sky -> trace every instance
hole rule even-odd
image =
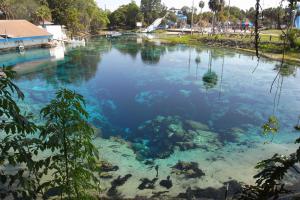
[[[119,7],[120,5],[127,4],[131,2],[131,0],[96,0],[99,6],[104,9],[105,7],[110,10],[113,11]],[[181,8],[186,5],[190,7],[192,6],[192,0],[162,0],[162,1],[166,6],[170,8],[173,7],[177,8]],[[254,0],[230,0],[231,1],[231,5],[234,5],[243,9],[249,9],[250,7],[254,7],[256,1]],[[265,8],[277,6],[279,5],[281,0],[262,0],[262,7]],[[206,4],[206,7],[204,8],[204,12],[208,10],[208,6],[207,5],[209,0],[204,0]],[[198,4],[200,0],[194,0],[195,1],[195,5],[197,5]],[[140,0],[135,0],[139,6]],[[228,6],[229,0],[225,0],[225,1]]]

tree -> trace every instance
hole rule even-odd
[[[147,24],[151,24],[154,20],[165,15],[166,13],[166,7],[161,4],[161,0],[141,0],[141,5],[140,7],[142,12],[144,16],[144,19]]]
[[[51,11],[48,6],[44,5],[41,6],[37,9],[35,14],[37,18],[40,22],[40,19],[43,23],[43,27],[45,24],[45,20],[51,20],[52,18]]]
[[[97,185],[97,180],[93,173],[97,169],[96,164],[98,157],[98,151],[92,143],[92,140],[94,136],[94,129],[87,123],[88,114],[84,108],[85,102],[84,98],[80,95],[72,91],[65,89],[61,89],[56,93],[56,97],[51,103],[41,110],[41,114],[46,121],[46,123],[41,132],[41,137],[42,141],[45,141],[45,149],[49,149],[55,154],[51,156],[51,163],[49,169],[53,170],[52,177],[54,178],[50,182],[52,186],[56,186],[61,192],[63,196],[66,195],[69,199],[71,198],[84,199],[91,196],[88,193],[88,189],[96,189]]]
[[[186,16],[190,13],[191,13],[192,8],[191,10],[191,8],[187,6],[183,6],[181,9],[181,10],[184,16],[185,14]]]
[[[224,0],[209,0],[208,4],[210,9],[214,14],[212,22],[213,22],[213,32],[215,32],[215,23],[216,15],[220,13],[223,9],[225,4]]]
[[[201,0],[199,3],[200,11],[200,17],[199,21],[201,22],[202,18],[202,11],[205,5],[205,2]],[[201,32],[202,30],[202,25],[201,27]]]
[[[75,8],[70,8],[66,10],[65,15],[66,19],[68,19],[65,25],[66,25],[68,29],[71,32],[71,36],[76,35],[80,32],[83,31],[84,31],[85,26],[81,23],[80,22],[80,12]]]
[[[199,6],[202,14],[202,11],[205,5],[205,2],[201,0],[199,3]]]
[[[92,17],[90,24],[90,31],[93,33],[95,33],[106,26],[109,22],[109,20],[106,13],[102,11],[98,8],[93,8],[96,10]]]
[[[130,27],[130,28],[134,28],[136,26],[136,22],[144,20],[143,19],[142,13],[140,9],[134,1],[127,5],[126,19],[127,17],[126,24],[126,25]]]
[[[9,0],[0,0],[0,11],[2,12],[3,18],[7,20],[9,19],[13,19],[14,17],[14,15],[11,7],[8,1]]]
[[[15,0],[0,0],[0,10],[4,11],[4,13],[7,19],[25,19],[30,21],[33,22],[35,21],[35,13],[37,9],[40,5],[38,1],[36,0],[21,0],[23,1]]]
[[[135,28],[136,24],[136,22],[142,21],[143,19],[142,13],[141,13],[140,9],[134,1],[126,5],[122,5],[109,16],[110,21],[110,25],[112,26],[128,28]]]
[[[101,28],[106,26],[109,21],[106,12],[102,11],[96,4],[95,0],[47,0],[47,1],[52,12],[52,16],[55,23],[67,26],[71,33],[71,35],[79,35],[79,32],[91,32],[89,31],[95,32]]]
[[[125,24],[126,18],[125,14],[120,8],[118,9],[112,13],[111,14],[109,17],[110,22],[110,26],[119,26],[123,27],[127,24]]]
[[[22,114],[20,109],[14,100],[14,96],[22,100],[24,96],[17,86],[11,81],[15,73],[6,69],[0,69],[0,117],[1,121],[0,126],[1,137],[0,148],[0,180],[1,184],[0,193],[0,198],[3,199],[7,198],[31,200],[37,199],[42,196],[44,199],[48,189],[55,187],[60,191],[62,197],[81,199],[93,198],[88,193],[90,189],[98,189],[96,183],[98,181],[93,174],[97,170],[96,163],[98,159],[98,151],[92,143],[94,132],[92,128],[86,121],[88,116],[84,108],[85,103],[83,97],[71,91],[64,89],[57,92],[56,99],[52,100],[50,104],[40,111],[47,123],[43,126],[37,127],[34,123],[29,120],[32,116]],[[44,151],[52,151],[51,156],[45,157]],[[49,170],[52,174],[51,178],[44,178]],[[8,174],[6,170],[8,166],[10,169]],[[40,151],[43,158],[37,159],[41,157]]]

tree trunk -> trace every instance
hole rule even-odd
[[[69,186],[70,188],[69,179],[69,174],[68,153],[67,139],[65,131],[63,133],[63,141],[64,139],[63,143],[64,153],[65,164],[66,178],[65,183],[66,181],[66,186],[67,190],[66,190],[68,198],[69,200],[70,198],[70,193]]]

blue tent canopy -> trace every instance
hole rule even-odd
[[[251,22],[242,22],[241,26],[242,25],[244,28],[246,26],[253,27],[253,23]]]
[[[295,23],[295,27],[298,29],[300,29],[300,3],[297,4],[298,16],[296,16]]]
[[[187,16],[183,15],[184,14],[180,14],[176,16],[178,17],[177,18],[180,20],[184,20],[182,21],[186,20],[185,21],[187,20]]]
[[[298,16],[295,21],[295,27],[298,29],[300,29],[300,16]]]

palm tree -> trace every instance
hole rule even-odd
[[[202,11],[205,5],[205,2],[202,0],[199,2],[200,11],[200,22],[202,19],[201,20],[202,16],[201,15],[202,15]],[[202,31],[202,25],[201,27],[201,33]]]
[[[218,75],[213,71],[212,70],[212,62],[213,58],[212,51],[210,51],[209,57],[208,70],[204,75],[202,79],[205,87],[207,90],[210,89],[214,88],[218,83]]]
[[[199,6],[201,10],[201,14],[202,12],[202,11],[205,5],[205,2],[201,0],[199,3]]]
[[[216,14],[220,12],[220,10],[221,12],[225,4],[225,1],[223,0],[209,0],[209,3],[208,3],[210,10],[214,13],[213,18],[213,22],[212,20],[213,26],[213,34],[215,30],[215,22]]]
[[[43,22],[43,28],[45,24],[45,20],[51,20],[52,16],[51,15],[51,11],[48,6],[44,5],[40,6],[36,11],[36,13],[35,13],[38,20],[42,20]]]
[[[195,60],[196,65],[197,63],[196,74],[196,79],[198,79],[198,69],[199,65],[201,62],[201,57],[198,55]]]

